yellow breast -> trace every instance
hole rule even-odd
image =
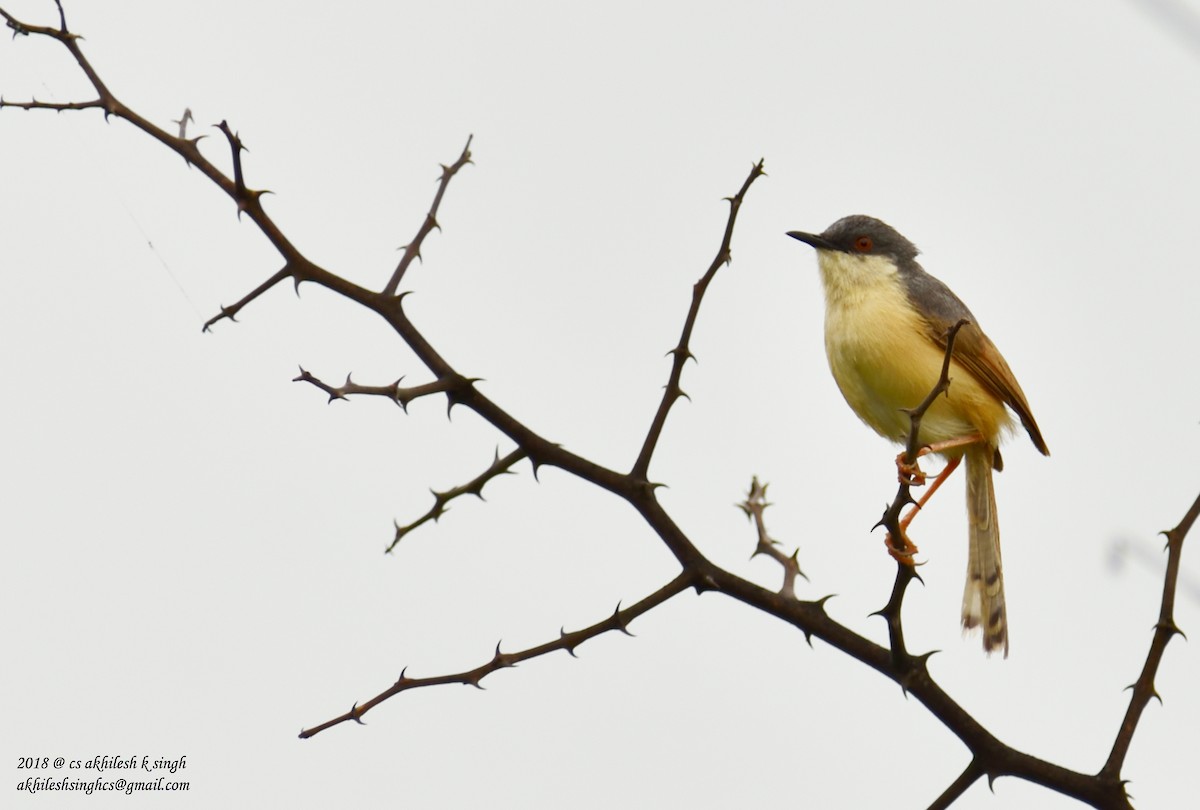
[[[831,371],[842,393],[854,412],[880,435],[895,441],[904,441],[912,424],[904,410],[918,406],[939,379],[945,351],[931,340],[928,323],[911,305],[894,264],[884,257],[855,255],[825,250],[818,251],[820,269],[826,296],[825,344]],[[995,445],[1011,421],[1003,404],[966,369],[952,361],[950,391],[931,406],[922,423],[921,442],[927,444],[980,432]]]

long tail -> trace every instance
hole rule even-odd
[[[984,650],[989,654],[1000,649],[1007,658],[1009,648],[998,521],[992,474],[994,449],[984,444],[970,447],[966,454],[966,488],[969,529],[969,550],[967,574],[962,607],[962,624],[965,632],[982,626]]]

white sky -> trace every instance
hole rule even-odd
[[[246,140],[248,183],[276,191],[266,208],[311,258],[361,284],[381,286],[433,198],[438,162],[453,162],[471,132],[476,163],[453,182],[423,262],[407,275],[413,319],[450,361],[536,431],[610,467],[630,466],[656,405],[694,284],[716,251],[731,195],[760,156],[769,172],[748,195],[727,267],[708,291],[684,385],[652,469],[667,507],[709,557],[772,587],[778,567],[748,558],[754,534],[735,504],[755,473],[772,485],[771,533],[801,551],[805,599],[833,593],[832,615],[878,641],[894,567],[870,527],[894,491],[893,449],[860,424],[841,401],[825,366],[816,260],[786,229],[820,230],[847,212],[879,215],[923,247],[923,264],[965,299],[1018,374],[1054,455],[1044,459],[1020,436],[998,481],[1013,655],[989,661],[957,628],[966,546],[960,481],[915,526],[928,562],[905,607],[911,648],[936,649],[934,677],[1005,742],[1088,773],[1102,765],[1151,638],[1165,559],[1156,532],[1176,524],[1200,487],[1196,218],[1200,160],[1200,55],[1138,3],[522,3],[70,2],[68,20],[114,93],[164,127],[189,105],[203,128],[227,118]],[[0,112],[0,381],[1,629],[7,659],[0,682],[8,804],[20,756],[186,755],[190,794],[161,797],[17,795],[19,807],[237,806],[576,807],[926,806],[966,767],[967,750],[892,683],[790,628],[717,595],[684,594],[632,625],[637,638],[610,636],[488,678],[485,693],[459,686],[414,691],[307,742],[295,735],[378,693],[398,676],[453,672],[483,663],[500,637],[509,650],[535,645],[645,596],[675,574],[673,559],[625,505],[552,469],[535,482],[527,465],[383,555],[393,525],[424,513],[429,492],[466,482],[512,445],[470,413],[428,398],[403,413],[377,398],[327,406],[318,390],[289,382],[300,364],[330,381],[425,382],[429,375],[378,319],[313,287],[276,290],[207,336],[199,324],[278,269],[270,246],[200,174],[129,126],[94,113],[63,114]],[[1200,666],[1195,644],[1173,642],[1125,770],[1140,807],[1173,807],[1194,794]],[[0,41],[0,89],[7,99],[90,99],[79,72],[55,42]],[[1011,779],[973,787],[958,808],[1064,808],[1078,805]],[[50,2],[7,0],[2,6],[27,21],[54,22]],[[1200,629],[1195,585],[1176,610],[1184,631]],[[228,165],[224,141],[207,128],[206,155]],[[1183,561],[1188,582],[1200,580],[1194,536]]]

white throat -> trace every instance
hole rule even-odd
[[[897,265],[891,258],[875,255],[855,255],[835,250],[818,250],[818,262],[828,307],[836,307],[856,303],[878,291],[881,286],[894,287],[899,282]]]

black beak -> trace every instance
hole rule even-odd
[[[797,231],[790,231],[786,234],[793,238],[808,244],[813,247],[820,250],[837,250],[832,243],[820,235]]]

